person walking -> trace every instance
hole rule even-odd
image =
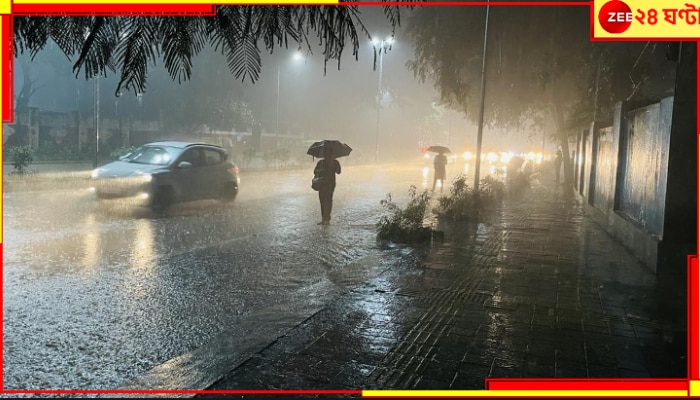
[[[441,184],[440,188],[442,192],[442,190],[446,176],[446,171],[447,157],[441,152],[435,156],[434,161],[434,178],[432,191],[433,190],[434,192],[437,181],[440,180]]]
[[[555,182],[558,184],[560,181],[560,173],[562,165],[563,159],[563,154],[561,148],[558,148],[556,153],[555,156],[554,162],[555,174]]]
[[[339,162],[333,157],[327,157],[318,161],[318,162],[314,170],[314,180],[319,180],[318,189],[322,218],[322,221],[317,224],[319,225],[330,225],[333,195],[336,184],[336,174],[341,174],[341,167]]]

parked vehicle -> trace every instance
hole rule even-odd
[[[221,147],[203,143],[175,141],[165,141],[146,144],[110,163],[95,169],[92,174],[93,191],[98,199],[130,199],[141,205],[148,206],[155,211],[163,211],[173,204],[183,202],[206,199],[217,199],[227,202],[233,201],[238,193],[240,181],[238,166],[228,160],[228,153]]]

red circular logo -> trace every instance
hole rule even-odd
[[[632,13],[630,7],[622,1],[618,0],[611,0],[602,6],[599,12],[598,18],[600,25],[609,33],[618,34],[627,30],[631,24],[632,20]]]

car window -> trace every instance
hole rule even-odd
[[[169,148],[153,146],[144,146],[138,148],[125,156],[122,160],[132,163],[156,165],[168,165],[176,156],[176,152]]]
[[[226,160],[225,159],[225,154],[219,151],[208,149],[204,149],[203,152],[205,156],[205,159],[206,165],[216,165],[221,163]]]
[[[197,148],[192,148],[185,151],[181,157],[180,162],[185,161],[191,163],[193,167],[200,167],[204,165],[204,161],[201,149]]]

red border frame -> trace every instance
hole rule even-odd
[[[84,4],[70,4],[60,5],[60,10],[52,11],[51,8],[56,6],[52,4],[13,4],[12,9],[12,15],[20,16],[43,15],[64,15],[67,13],[74,16],[82,16],[97,15],[101,16],[118,15],[133,15],[147,13],[157,13],[160,15],[184,16],[188,15],[193,16],[211,16],[215,15],[215,7],[210,4],[183,4],[175,6],[171,5],[147,4],[93,4],[89,5],[89,10]]]
[[[488,390],[526,391],[531,390],[564,390],[581,391],[580,397],[585,397],[588,390],[605,390],[610,397],[618,390],[659,390],[690,391],[690,381],[700,380],[700,337],[697,328],[700,321],[699,293],[700,279],[697,256],[689,255],[688,260],[688,359],[688,379],[564,379],[560,378],[540,379],[487,378],[485,384]],[[169,15],[212,16],[215,12],[215,5],[209,4],[30,4],[12,5],[12,15],[2,15],[2,37],[5,44],[0,51],[7,67],[2,76],[2,93],[3,99],[2,122],[13,122],[14,47],[12,41],[13,15],[48,15],[68,13],[72,15],[129,15],[153,12]],[[362,390],[155,390],[0,390],[0,394],[171,394],[326,394],[363,394]],[[492,6],[589,6],[591,11],[591,21],[590,40],[595,41],[620,41],[613,38],[599,39],[593,38],[594,11],[592,2],[523,1],[491,2],[413,2],[409,3],[379,2],[364,2],[344,2],[344,4],[372,6],[382,5],[447,6],[484,6],[488,4]],[[625,39],[624,41],[697,41],[700,45],[700,40],[684,38],[672,39]],[[700,120],[696,130],[700,134]],[[0,389],[3,381],[0,373]],[[0,318],[4,311],[0,307]],[[0,256],[3,247],[0,242]],[[0,354],[3,344],[0,340]],[[700,194],[700,184],[696,192]],[[520,397],[528,397],[525,392]],[[697,60],[700,65],[700,53]],[[295,4],[305,4],[301,1]]]

